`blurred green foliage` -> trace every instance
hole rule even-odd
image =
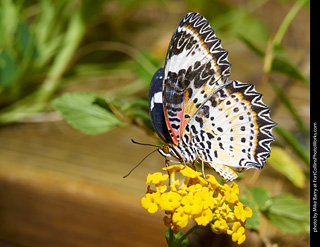
[[[248,219],[247,220],[246,227],[255,230],[259,230],[260,218],[263,214],[268,220],[282,231],[286,233],[296,234],[300,233],[309,232],[310,220],[310,209],[308,204],[304,201],[293,196],[289,194],[282,194],[275,196],[270,196],[268,190],[264,188],[258,187],[252,187],[250,188],[246,188],[246,194],[240,196],[240,200],[248,206],[253,210],[253,217]]]
[[[0,123],[9,123],[18,121],[23,118],[38,112],[48,109],[48,101],[61,85],[61,78],[66,71],[76,50],[81,42],[91,20],[93,19],[95,11],[99,10],[102,1],[95,1],[95,5],[92,6],[91,1],[56,1],[44,0],[34,3],[31,1],[21,1],[3,0],[0,4],[0,92]]]
[[[244,4],[229,4],[224,1],[189,0],[183,3],[172,1],[153,1],[139,0],[111,1],[67,0],[53,1],[49,0],[29,1],[1,0],[0,5],[0,124],[5,124],[25,121],[45,112],[52,111],[54,107],[71,126],[87,134],[100,134],[117,127],[122,127],[134,124],[150,133],[153,131],[148,112],[147,92],[149,84],[154,72],[164,64],[165,53],[160,50],[161,56],[157,56],[155,51],[134,47],[128,40],[131,36],[149,26],[150,17],[143,23],[136,18],[142,10],[161,9],[164,13],[169,12],[181,5],[186,11],[198,11],[207,18],[221,38],[238,40],[261,59],[263,76],[258,86],[261,93],[268,84],[282,105],[290,114],[299,134],[295,133],[281,125],[275,128],[277,140],[268,162],[275,170],[284,176],[296,187],[303,188],[308,181],[310,170],[310,159],[307,143],[309,143],[309,129],[284,88],[276,82],[273,75],[279,73],[287,77],[290,82],[298,81],[309,88],[310,82],[308,77],[299,66],[291,61],[286,47],[282,45],[282,41],[290,25],[302,8],[309,9],[310,0],[282,1],[291,3],[291,7],[275,33],[271,33],[263,19],[255,14],[255,10],[263,7],[269,0],[256,0],[248,1]],[[307,226],[309,219],[309,204],[291,195],[270,196],[265,188],[247,187],[242,199],[248,205],[252,205],[254,216],[247,224],[251,229],[258,230],[261,214],[286,233],[300,233],[309,231]],[[96,80],[114,81],[116,85],[101,93],[93,92],[88,93],[78,92],[67,93],[57,97],[60,92],[71,87]],[[131,83],[119,83],[124,80]],[[292,159],[292,152],[297,158]]]

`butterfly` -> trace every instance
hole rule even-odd
[[[228,81],[231,66],[228,60],[228,52],[222,48],[220,39],[216,37],[215,32],[205,18],[197,13],[188,13],[179,23],[170,41],[164,67],[157,70],[152,79],[149,90],[149,110],[152,123],[156,133],[165,144],[157,150],[168,160],[174,160],[181,163],[193,165],[197,162],[210,167],[227,181],[231,181],[238,177],[236,173],[250,168],[261,169],[270,155],[270,145],[274,138],[271,133],[276,124],[269,116],[270,109],[261,101],[262,95],[256,91],[253,85],[236,81]]]

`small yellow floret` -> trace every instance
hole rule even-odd
[[[158,209],[158,204],[160,200],[160,193],[158,192],[154,192],[156,193],[148,193],[142,198],[141,203],[142,207],[146,209],[150,213],[155,213]]]
[[[189,218],[189,215],[185,213],[182,207],[179,207],[174,213],[172,217],[172,222],[178,226],[178,227],[183,228],[187,227]]]
[[[167,175],[168,174],[164,175],[160,172],[157,172],[153,174],[148,174],[146,181],[146,184],[150,184],[152,182],[153,184],[157,184],[161,182],[161,181],[165,181],[167,180],[169,176]]]
[[[199,214],[198,215],[194,215],[194,219],[197,223],[199,225],[205,226],[211,222],[213,218],[213,214],[211,210],[209,208],[205,210],[204,210]]]
[[[247,217],[248,218],[252,217],[253,212],[252,212],[251,208],[244,206],[240,201],[234,209],[234,213],[235,217],[241,221],[243,223],[245,223]]]
[[[161,194],[160,199],[159,205],[163,211],[172,211],[176,209],[180,206],[181,196],[180,194],[176,192],[170,192],[172,191],[165,193]]]
[[[146,209],[150,213],[155,213],[159,208],[166,213],[164,220],[165,225],[171,228],[173,232],[177,233],[180,228],[184,228],[188,226],[189,219],[192,219],[199,225],[205,226],[209,224],[214,233],[224,233],[232,236],[232,240],[240,244],[244,242],[246,238],[245,233],[245,225],[246,219],[252,216],[252,210],[241,203],[238,198],[239,190],[238,186],[235,182],[230,185],[226,184],[221,185],[213,175],[207,175],[205,180],[202,176],[202,173],[195,171],[189,167],[184,165],[174,165],[163,168],[170,175],[157,172],[153,174],[149,174],[146,181],[148,186],[146,195],[142,198],[141,203],[142,207]],[[184,178],[182,185],[175,175],[179,172]],[[156,190],[150,188],[154,185]],[[163,182],[168,181],[168,186]],[[233,224],[232,229],[228,226]]]
[[[232,228],[233,233],[232,236],[232,241],[236,242],[240,245],[241,244],[245,241],[246,237],[244,233],[245,233],[245,229],[244,228],[241,224],[242,223],[236,222],[235,222]]]

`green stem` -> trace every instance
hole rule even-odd
[[[175,245],[175,241],[173,240],[175,240],[173,231],[169,228],[169,236],[168,247],[174,247]]]
[[[269,80],[269,75],[271,71],[272,67],[272,63],[274,59],[275,53],[274,55],[275,47],[280,44],[288,28],[295,17],[299,11],[308,0],[298,0],[292,7],[282,22],[277,32],[274,37],[274,38],[269,40],[266,48],[264,62],[264,67],[263,69],[264,73],[260,86],[260,91],[264,91],[265,86]]]
[[[48,73],[48,75],[42,86],[40,90],[39,96],[40,98],[38,100],[46,101],[58,87],[61,80],[61,77],[67,68],[70,61],[81,41],[84,35],[85,31],[85,26],[82,19],[81,14],[81,8],[74,13],[72,18],[71,18],[69,26],[65,36],[62,48],[54,61],[54,62]]]
[[[308,0],[298,0],[293,6],[288,13],[285,18],[282,22],[273,40],[273,46],[276,46],[280,44],[288,28],[295,17],[302,7],[306,4]]]
[[[187,246],[188,244],[188,242],[187,238],[193,231],[199,227],[199,225],[195,225],[189,229],[185,234],[181,234],[183,233],[179,231],[176,235],[173,231],[172,231],[170,227],[167,228],[166,237],[168,245],[168,247],[178,247]]]
[[[125,54],[133,59],[143,67],[146,71],[152,75],[157,69],[148,59],[148,58],[143,55],[140,51],[130,46],[123,43],[111,41],[107,41],[105,42],[97,42],[89,44],[85,46],[80,49],[79,50],[73,60],[75,61],[79,59],[84,56],[96,51],[116,51]]]
[[[196,224],[197,225],[195,225],[188,230],[179,240],[177,243],[177,247],[179,247],[184,240],[185,239],[194,231],[200,226]]]

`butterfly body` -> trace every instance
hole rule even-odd
[[[251,168],[261,169],[270,154],[270,144],[274,139],[271,133],[272,128],[276,125],[269,117],[269,109],[261,100],[262,95],[255,90],[253,85],[236,81],[228,81],[231,66],[227,59],[228,53],[221,46],[221,41],[216,37],[215,33],[204,17],[196,13],[188,13],[180,22],[170,42],[166,58],[165,66],[157,71],[152,80],[149,91],[149,104],[152,123],[159,137],[167,144],[158,150],[165,157],[172,157],[185,164],[193,164],[197,161],[214,169],[226,180],[234,180],[237,176],[234,170],[239,171]]]

